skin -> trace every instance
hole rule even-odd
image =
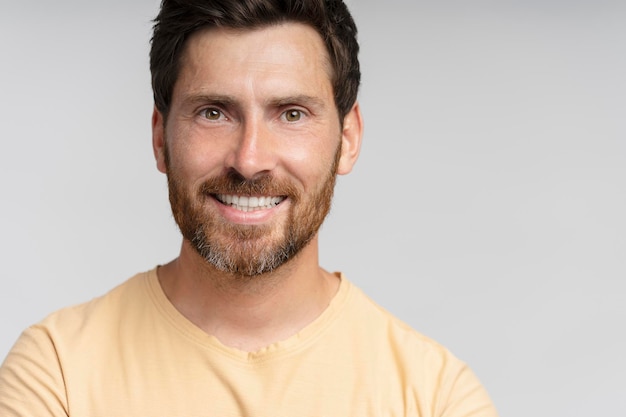
[[[166,122],[158,109],[153,112],[153,147],[158,169],[176,179],[192,196],[207,179],[235,171],[249,180],[269,174],[279,182],[289,183],[303,197],[298,200],[287,198],[274,208],[246,213],[225,205],[213,198],[203,198],[198,202],[208,215],[232,227],[260,227],[267,231],[257,243],[262,246],[271,244],[282,238],[290,213],[299,213],[303,204],[311,204],[315,194],[327,181],[331,167],[337,156],[337,175],[350,173],[359,153],[363,126],[358,104],[340,121],[334,101],[327,51],[319,35],[310,27],[296,22],[251,30],[211,29],[198,32],[189,39],[183,55],[181,71],[174,88],[171,108]],[[159,280],[167,297],[185,317],[226,346],[251,352],[292,336],[319,316],[328,305],[338,288],[339,278],[319,267],[318,237],[316,233],[312,240],[294,257],[274,271],[257,276],[244,278],[219,271],[198,254],[187,239],[183,239],[179,257],[158,269]],[[239,243],[227,229],[215,230],[215,240],[235,245]],[[166,164],[166,147],[169,159]]]

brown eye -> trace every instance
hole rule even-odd
[[[299,121],[302,117],[302,112],[299,110],[292,109],[285,112],[285,117],[288,122],[294,122]]]
[[[202,114],[206,119],[211,120],[219,120],[221,116],[221,112],[219,110],[212,108],[207,109],[203,110]]]

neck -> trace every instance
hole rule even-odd
[[[183,243],[180,256],[158,270],[159,281],[167,297],[178,310],[193,323],[207,333],[213,335],[225,345],[247,351],[255,351],[273,343],[286,339],[295,334],[318,317],[325,309],[338,289],[339,281],[337,277],[318,267],[317,236],[295,257],[273,272],[253,277],[235,276],[218,271],[203,260],[187,242]]]

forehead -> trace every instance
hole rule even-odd
[[[333,72],[326,46],[318,32],[310,26],[302,23],[290,22],[251,29],[213,28],[199,30],[187,40],[180,62],[179,81],[185,84],[196,82],[209,83],[221,83],[225,88],[228,83],[248,83],[256,77],[283,76],[283,84],[302,82],[310,84],[331,84]]]

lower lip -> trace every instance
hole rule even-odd
[[[223,218],[231,223],[242,224],[248,224],[250,225],[267,223],[269,221],[277,215],[283,210],[284,210],[288,202],[288,199],[284,200],[278,205],[268,209],[263,209],[245,212],[224,204],[212,197],[212,200],[218,209]]]

